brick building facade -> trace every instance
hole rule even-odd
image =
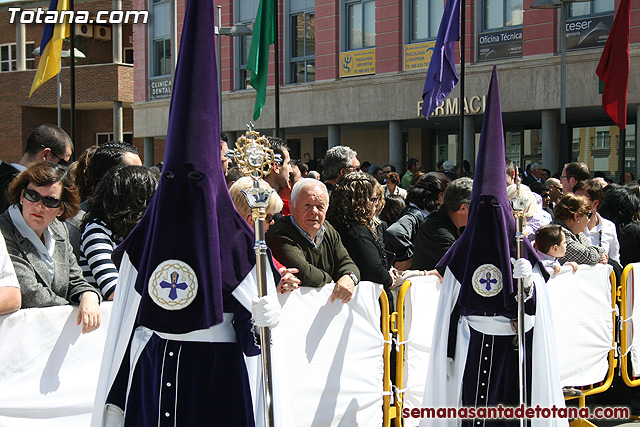
[[[360,160],[380,164],[392,162],[402,169],[407,157],[416,157],[430,170],[438,160],[455,160],[459,151],[459,107],[465,106],[463,156],[473,164],[481,126],[483,102],[493,64],[498,66],[508,156],[520,165],[539,160],[553,172],[560,170],[563,161],[584,160],[592,170],[601,170],[613,177],[620,172],[622,134],[602,110],[596,67],[620,0],[603,0],[566,4],[566,28],[561,28],[561,9],[532,9],[533,0],[466,0],[465,100],[459,101],[459,85],[429,121],[419,116],[419,105],[430,56],[445,2],[421,0],[289,0],[279,3],[280,79],[280,132],[289,143],[294,159],[308,152],[318,159],[328,147],[345,143],[358,151]],[[146,147],[157,153],[166,132],[169,99],[154,99],[150,94],[154,78],[170,79],[170,67],[162,77],[151,64],[158,60],[154,46],[165,38],[173,46],[179,38],[185,0],[178,0],[174,10],[171,3],[160,1],[134,0],[134,9],[149,10],[152,21],[167,23],[164,35],[154,26],[134,25],[135,69],[134,136],[146,138]],[[243,132],[252,115],[255,92],[247,84],[246,60],[251,37],[221,37],[223,131],[233,138]],[[637,62],[640,51],[640,0],[631,0],[631,56],[625,162],[625,169],[636,173],[639,160],[637,123],[640,116],[640,69]],[[258,0],[220,0],[222,27],[254,23]],[[267,103],[255,125],[266,133],[274,134],[274,64],[272,47]],[[559,41],[562,34],[566,36],[566,132],[560,117],[561,91],[561,58]]]
[[[133,113],[131,108],[134,98],[133,41],[132,24],[122,24],[122,61],[114,63],[112,24],[94,24],[76,28],[75,48],[84,53],[86,58],[76,58],[76,126],[75,157],[93,144],[114,138],[114,105],[121,105],[124,139],[133,142],[142,152],[142,139],[133,138]],[[37,126],[43,123],[57,124],[57,78],[53,77],[38,88],[29,99],[29,94],[39,61],[39,55],[32,59],[31,51],[40,45],[44,24],[22,24],[26,43],[27,65],[26,70],[18,70],[15,59],[20,24],[10,24],[11,8],[31,9],[38,8],[48,9],[48,3],[31,1],[27,2],[4,3],[0,9],[0,47],[3,61],[0,73],[0,90],[4,95],[0,101],[0,131],[4,138],[0,146],[0,159],[7,162],[17,162],[21,158],[28,134]],[[62,95],[61,99],[62,109],[61,127],[71,135],[70,112],[70,60],[63,57],[61,75]],[[93,20],[99,10],[112,11],[113,2],[109,0],[75,1],[75,11],[87,11]],[[122,10],[131,10],[131,1],[124,0]],[[4,61],[8,51],[13,64]],[[70,49],[67,39],[62,49]]]

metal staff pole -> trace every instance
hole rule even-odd
[[[527,405],[526,392],[527,388],[526,375],[526,357],[525,334],[525,311],[524,307],[525,295],[525,291],[522,279],[517,278],[517,302],[518,306],[517,333],[519,364],[519,399],[521,405]],[[515,182],[517,187],[516,196],[511,202],[516,223],[516,255],[517,259],[521,258],[524,251],[524,211],[526,207],[526,200],[520,194],[520,185],[521,181],[517,167],[516,169]],[[524,426],[526,422],[524,418],[520,418],[520,425]]]
[[[239,168],[244,175],[250,176],[253,180],[253,189],[242,191],[252,211],[252,220],[254,221],[255,241],[254,249],[256,254],[258,285],[258,293],[260,297],[267,295],[267,271],[269,264],[267,257],[267,248],[265,240],[265,229],[264,224],[266,216],[266,209],[273,190],[260,188],[260,180],[271,172],[275,156],[266,137],[254,131],[253,124],[250,122],[248,131],[236,141],[236,148],[234,152],[234,158]],[[260,327],[260,341],[262,365],[264,374],[264,391],[266,426],[274,427],[273,391],[272,374],[271,339],[270,329],[266,327]]]

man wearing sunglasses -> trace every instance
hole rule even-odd
[[[73,151],[73,147],[71,139],[67,133],[62,129],[54,125],[48,124],[42,124],[34,129],[27,139],[25,151],[19,163],[13,163],[9,164],[5,162],[0,162],[0,212],[6,210],[8,206],[5,194],[9,184],[19,173],[27,168],[30,164],[45,161],[66,166],[70,163],[71,158]]]

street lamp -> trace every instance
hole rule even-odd
[[[561,137],[562,137],[561,148],[565,149],[564,153],[565,159],[561,158],[561,166],[564,160],[571,161],[571,146],[567,143],[568,139],[568,135],[566,123],[566,13],[566,4],[569,3],[591,1],[589,0],[535,0],[531,7],[533,9],[555,9],[560,8],[560,42],[561,64],[561,79],[560,84],[561,88],[560,113]]]
[[[60,67],[59,71],[57,75],[57,126],[61,127],[61,95],[62,90],[61,77],[61,71],[62,65],[60,61]],[[74,54],[75,58],[86,58],[83,52],[74,47]],[[61,58],[69,58],[71,55],[70,50],[61,50]],[[31,52],[35,56],[39,56],[41,52],[40,51],[40,47],[38,47]]]
[[[217,20],[216,25],[215,32],[217,39],[216,44],[216,48],[218,67],[219,98],[220,131],[222,132],[222,75],[221,52],[221,36],[239,37],[252,35],[252,29],[242,24],[236,24],[230,27],[222,27],[221,22],[221,12],[222,6],[216,6],[217,11],[216,16]]]

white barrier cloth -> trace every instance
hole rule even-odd
[[[632,370],[634,378],[640,376],[640,333],[636,334],[633,332],[640,329],[640,281],[635,280],[636,271],[640,273],[640,263],[634,263],[631,272],[628,277],[627,282],[627,293],[626,297],[627,303],[627,316],[632,320],[627,320],[632,323],[627,325],[627,345],[631,346],[630,355],[632,363]]]
[[[380,308],[378,300],[383,286],[367,282],[361,282],[356,286],[352,300],[345,304],[338,300],[330,304],[329,299],[334,286],[330,283],[321,288],[302,287],[291,293],[279,296],[282,307],[280,323],[272,332],[274,346],[284,342],[288,359],[285,363],[290,379],[288,405],[294,425],[302,427],[357,426],[377,427],[382,425],[383,337],[380,328]]]
[[[558,357],[558,365],[562,386],[583,386],[597,383],[603,380],[608,370],[608,353],[612,346],[614,330],[612,315],[611,286],[609,276],[612,270],[611,266],[599,264],[595,266],[581,265],[575,274],[569,266],[564,267],[558,275],[548,281],[547,287],[552,310]]]
[[[106,302],[101,304],[102,326],[92,333],[81,335],[81,325],[76,325],[77,307],[66,306],[32,309],[24,309],[12,314],[0,317],[0,427],[51,427],[86,426],[90,424],[91,414],[105,341],[112,303]]]
[[[280,323],[272,332],[273,347],[279,347],[278,360],[274,362],[274,374],[287,379],[282,388],[284,409],[293,421],[293,425],[302,427],[359,426],[375,427],[382,425],[383,337],[380,328],[380,313],[379,298],[383,286],[362,281],[356,288],[353,299],[345,305],[340,302],[328,303],[334,285],[329,284],[321,288],[303,288],[290,294],[279,295],[283,306]],[[81,326],[76,325],[77,309],[69,306],[22,310],[0,318],[0,427],[84,427],[89,426],[112,307],[112,302],[102,303],[102,323],[99,329],[89,334],[81,335]]]
[[[411,286],[405,296],[404,314],[405,348],[404,381],[403,388],[404,392],[403,407],[418,408],[422,406],[423,397],[429,364],[435,319],[442,284],[437,276],[421,276],[410,278]],[[405,420],[406,425],[417,425],[419,420],[410,418]]]

